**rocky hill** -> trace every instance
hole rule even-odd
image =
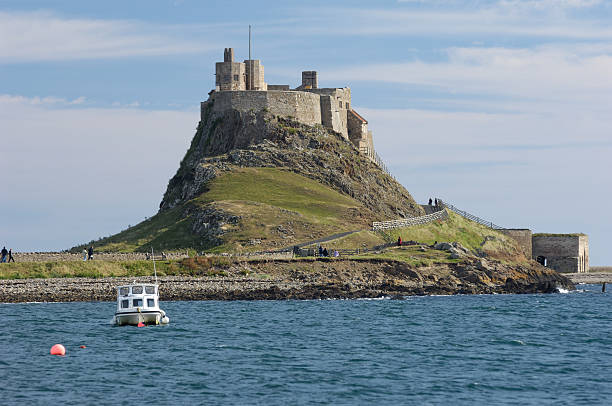
[[[256,250],[285,247],[295,243],[340,232],[368,228],[372,221],[418,216],[425,214],[406,189],[355,148],[353,144],[338,134],[321,126],[308,126],[286,118],[275,116],[266,111],[254,112],[229,111],[213,115],[210,103],[177,172],[170,180],[157,215],[123,232],[96,242],[98,250],[127,251],[147,251],[153,246],[158,250],[193,248],[199,250]]]

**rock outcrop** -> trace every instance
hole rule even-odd
[[[351,142],[339,135],[321,126],[308,126],[284,118],[276,117],[266,112],[248,113],[229,111],[220,115],[208,114],[198,127],[195,137],[175,176],[171,179],[160,206],[160,212],[169,210],[196,197],[206,190],[206,183],[225,171],[231,171],[231,167],[275,167],[284,168],[317,181],[357,200],[378,217],[371,220],[408,217],[423,215],[423,210],[404,187],[356,149]]]

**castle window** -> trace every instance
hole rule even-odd
[[[342,101],[339,101],[339,108],[342,108]]]
[[[349,103],[348,102],[345,104],[347,109],[349,108]]]
[[[239,75],[234,75],[234,81],[238,81],[239,79]]]

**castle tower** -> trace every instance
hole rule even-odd
[[[234,52],[233,48],[224,48],[224,62],[216,62],[216,78],[215,83],[217,91],[232,90],[246,90],[246,73],[245,64],[238,62],[234,62]]]
[[[264,81],[264,68],[260,61],[261,60],[245,60],[244,64],[246,68],[246,90],[267,90],[267,85]]]
[[[302,83],[301,88],[306,89],[317,89],[318,87],[318,76],[317,71],[303,71],[302,74]]]

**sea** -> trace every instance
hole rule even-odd
[[[601,293],[601,285],[578,285],[578,291],[553,294],[432,296],[371,300],[237,301],[189,301],[161,302],[171,321],[169,325],[145,327],[113,327],[109,322],[116,308],[113,302],[0,304],[0,404],[46,405],[131,404],[290,405],[356,405],[360,404],[419,405],[471,404],[570,405],[612,404],[612,293]],[[49,350],[56,342],[65,345],[66,356],[51,356]]]

